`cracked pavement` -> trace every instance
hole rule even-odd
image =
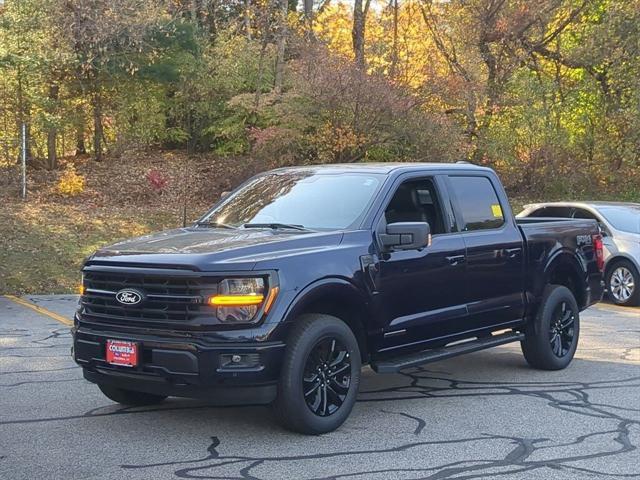
[[[576,357],[568,369],[557,372],[538,371],[528,368],[516,343],[416,368],[394,375],[377,375],[368,368],[364,369],[359,398],[350,418],[338,431],[314,438],[285,432],[274,422],[267,407],[214,407],[202,401],[172,398],[155,407],[124,408],[104,398],[95,385],[84,380],[69,355],[71,338],[67,326],[0,296],[0,479],[106,478],[311,479],[531,479],[640,478],[640,316],[640,310],[600,304],[581,314],[581,338]],[[77,300],[75,296],[34,296],[28,300],[70,319]]]

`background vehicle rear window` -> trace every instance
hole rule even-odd
[[[551,206],[543,207],[532,212],[527,216],[534,217],[553,217],[570,218],[572,213],[573,209],[569,207]]]
[[[451,185],[461,212],[463,223],[463,231],[470,231],[497,228],[504,224],[504,215],[496,193],[489,179],[485,177],[476,177],[454,176],[450,178]]]

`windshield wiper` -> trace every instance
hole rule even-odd
[[[313,231],[301,225],[288,224],[282,223],[247,223],[242,226],[245,228],[268,228],[276,230],[279,229],[290,229],[309,232],[309,231]]]
[[[216,227],[230,229],[235,229],[239,228],[237,227],[219,222],[200,221],[202,222],[196,222],[195,225],[197,226]]]

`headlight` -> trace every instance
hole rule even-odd
[[[208,299],[208,303],[212,306],[216,307],[216,316],[221,322],[230,323],[248,323],[255,319],[256,315],[264,303],[266,312],[270,306],[277,293],[277,287],[271,288],[268,295],[265,299],[265,281],[261,278],[236,278],[234,279],[226,279],[220,282],[218,286],[218,293]]]

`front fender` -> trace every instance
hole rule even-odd
[[[346,300],[350,303],[358,304],[368,310],[370,306],[366,296],[355,284],[344,278],[338,277],[327,277],[313,282],[306,286],[298,293],[290,304],[283,317],[283,322],[288,322],[292,321],[300,315],[310,305],[324,299]]]

